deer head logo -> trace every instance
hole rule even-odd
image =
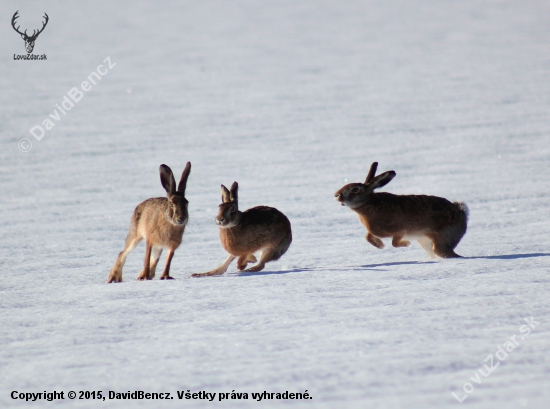
[[[43,31],[47,24],[49,19],[48,14],[44,13],[45,22],[40,30],[33,30],[33,34],[31,36],[27,35],[27,30],[24,32],[19,31],[19,26],[15,27],[16,21],[18,17],[18,11],[16,11],[12,19],[12,26],[17,33],[19,33],[25,42],[25,46],[28,54],[32,53],[35,43],[37,36]]]

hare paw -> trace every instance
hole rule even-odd
[[[264,269],[265,264],[258,264],[245,270],[243,271],[246,272],[258,272]]]
[[[393,248],[394,247],[407,247],[411,245],[410,241],[406,240],[404,240],[398,237],[394,237],[392,241]]]

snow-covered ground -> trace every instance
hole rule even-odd
[[[0,407],[192,407],[433,408],[550,408],[550,3],[543,1],[262,1],[184,1],[126,2],[3,1],[0,5],[0,146]],[[334,202],[333,193],[345,183],[363,180],[372,161],[380,161],[380,172],[394,168],[398,175],[384,190],[396,193],[425,193],[467,202],[471,211],[468,232],[456,250],[464,259],[431,261],[417,243],[408,248],[378,250],[367,243],[356,214]],[[187,190],[191,221],[172,263],[173,281],[136,282],[145,249],[142,244],[130,255],[121,284],[103,284],[124,242],[132,210],[144,199],[163,195],[157,167],[165,162],[179,175],[188,159],[194,164]],[[236,274],[235,264],[223,277],[191,279],[190,274],[217,267],[225,257],[214,221],[220,199],[219,184],[240,184],[240,207],[268,204],[284,212],[292,222],[294,241],[287,254],[258,274]],[[10,399],[11,392],[57,391],[171,392],[174,401],[93,401],[23,402]],[[51,114],[69,90],[80,85],[109,56],[115,66],[38,142],[28,132]],[[177,400],[176,391],[198,392],[306,392],[314,399],[299,401],[216,400],[212,402]],[[47,61],[13,61],[13,54],[25,54],[24,43],[8,24],[17,9],[22,27],[39,28],[44,11],[51,19],[36,41],[34,54],[47,54]],[[478,375],[490,353],[498,364],[497,350],[514,335],[517,345],[488,377]],[[527,338],[521,330],[531,316],[537,323]],[[17,149],[22,137],[34,144],[27,154]]]

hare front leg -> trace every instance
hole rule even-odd
[[[146,240],[146,247],[144,263],[144,267],[142,271],[140,273],[137,279],[140,281],[148,280],[152,279],[149,277],[150,273],[150,261],[152,253],[152,246],[150,242]]]
[[[167,255],[166,263],[165,268],[160,278],[160,280],[171,279],[173,279],[173,277],[169,276],[170,266],[175,250],[173,249],[169,249]]]
[[[236,257],[232,255],[229,255],[222,265],[221,265],[217,268],[209,272],[203,273],[196,273],[191,275],[191,277],[201,277],[206,276],[221,275],[225,273],[226,272],[229,265]]]
[[[140,237],[128,237],[126,241],[124,251],[120,252],[115,263],[110,272],[107,283],[122,282],[122,271],[128,255],[139,243],[143,239]]]
[[[384,245],[381,239],[373,235],[369,232],[368,232],[366,236],[366,240],[371,244],[376,247],[380,249],[384,249]]]
[[[149,272],[147,276],[147,279],[153,279],[155,275],[156,269],[157,266],[162,252],[162,248],[153,246],[152,248],[149,267]],[[142,270],[138,276],[138,277],[142,277],[146,273]]]

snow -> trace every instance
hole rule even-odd
[[[0,101],[0,261],[4,273],[0,287],[0,407],[185,407],[440,408],[542,408],[550,406],[550,307],[549,292],[550,240],[550,6],[544,1],[309,1],[63,2],[2,2]],[[409,248],[376,249],[364,240],[365,232],[354,213],[335,202],[332,194],[346,183],[363,181],[372,161],[379,161],[379,172],[394,169],[398,176],[382,190],[398,194],[430,194],[465,202],[471,211],[468,231],[456,250],[464,259],[432,261],[416,242]],[[129,257],[121,284],[105,285],[110,269],[123,245],[132,211],[144,199],[164,195],[157,168],[165,162],[179,175],[188,160],[193,166],[187,189],[190,223],[172,262],[172,281],[136,282],[145,249],[141,244]],[[220,199],[219,185],[239,181],[240,209],[265,204],[281,210],[291,220],[294,240],[287,254],[258,274],[237,274],[234,263],[223,277],[192,279],[188,276],[217,267],[225,258],[214,220]],[[20,402],[9,398],[12,392],[66,391],[169,392],[309,392],[312,401],[195,400],[170,401],[94,400]],[[38,142],[28,131],[55,111],[69,90],[81,84],[109,56],[116,65]],[[22,27],[38,27],[45,11],[51,19],[36,41],[34,54],[47,54],[47,61],[13,61],[13,54],[25,54],[24,43],[7,23],[18,9]],[[481,384],[471,380],[487,358],[515,334],[519,344]],[[531,317],[539,323],[524,340],[519,329]],[[18,150],[18,140],[29,137],[33,145],[27,154]],[[464,396],[463,385],[470,382],[474,389],[461,404],[451,395]]]

